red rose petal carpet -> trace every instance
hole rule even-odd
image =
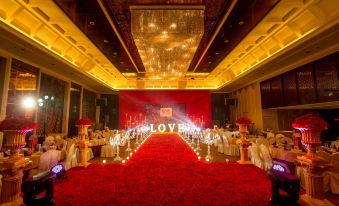
[[[185,143],[181,137],[176,134],[152,134],[126,164],[92,164],[85,169],[76,167],[69,170],[66,179],[55,184],[55,198],[57,206],[66,205],[89,205],[93,206],[104,205],[199,205],[262,206],[269,205],[270,189],[270,182],[267,176],[266,172],[252,165],[241,165],[237,163],[215,162],[207,162],[198,159],[193,150]]]

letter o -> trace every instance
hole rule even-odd
[[[159,124],[158,127],[158,131],[161,132],[165,132],[166,131],[166,127],[165,124]]]

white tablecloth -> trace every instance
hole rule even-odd
[[[272,146],[269,147],[269,148],[272,158],[274,158],[291,162],[295,162],[294,161],[297,157],[298,156],[302,156],[300,155],[306,154],[305,153],[299,150],[284,150],[284,148],[276,148]]]

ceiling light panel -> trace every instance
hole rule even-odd
[[[140,56],[143,62],[148,78],[153,79],[177,79],[185,75],[199,44],[204,31],[204,7],[200,6],[184,7],[182,9],[174,7],[170,7],[162,6],[160,10],[159,7],[145,6],[134,6],[130,8],[131,10],[131,26],[132,34]]]

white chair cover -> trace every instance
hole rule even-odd
[[[48,150],[48,151],[43,153],[40,157],[38,170],[41,172],[48,171],[50,168],[58,163],[61,157],[61,151],[55,150]]]
[[[224,150],[223,146],[224,148],[223,143],[223,142],[220,136],[218,134],[217,138],[217,142],[218,152],[223,153],[224,153],[223,149]]]
[[[251,162],[255,165],[260,168],[263,168],[263,161],[260,156],[259,153],[259,149],[257,145],[256,144],[252,144],[249,148],[249,150],[251,158]]]
[[[229,143],[226,136],[224,134],[223,136],[223,153],[226,155],[230,155],[230,150]]]
[[[267,146],[263,144],[260,144],[259,147],[260,154],[261,158],[263,161],[263,169],[267,171],[272,167],[272,159],[271,157]]]
[[[267,135],[267,139],[274,138],[275,136],[273,132],[268,132]]]
[[[268,140],[262,137],[256,139],[256,144],[259,145],[263,144],[264,145],[267,147],[269,147],[270,144]]]
[[[339,194],[339,152],[332,154],[331,165],[332,163],[333,168],[330,172],[330,186],[331,192],[335,194]]]
[[[55,138],[52,136],[48,136],[47,138],[46,136],[44,143],[43,141],[43,146],[49,147],[55,145]]]
[[[230,142],[229,147],[230,155],[233,156],[239,156],[240,154],[239,146],[236,144],[237,138],[233,137],[234,138],[231,138],[229,142]]]
[[[73,167],[77,166],[76,150],[75,145],[76,144],[72,144],[70,147],[68,152],[67,155],[66,159],[64,163],[65,169],[67,170]]]

